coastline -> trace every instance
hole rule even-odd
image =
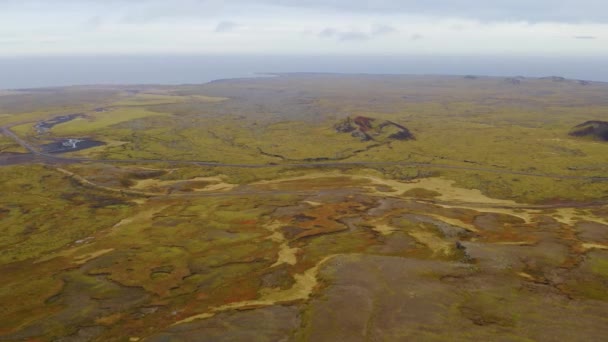
[[[295,74],[411,75],[486,75],[494,77],[514,77],[520,75],[527,78],[545,77],[554,75],[570,79],[598,82],[608,82],[608,71],[605,67],[605,59],[593,57],[520,57],[498,56],[95,56],[73,57],[6,57],[0,57],[0,90],[54,88],[71,86],[102,85],[198,85],[225,80]]]

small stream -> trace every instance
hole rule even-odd
[[[42,134],[47,133],[50,129],[59,124],[71,121],[77,118],[83,118],[87,116],[83,113],[77,113],[75,114],[71,114],[59,116],[52,118],[48,120],[38,122],[34,127],[38,134]]]

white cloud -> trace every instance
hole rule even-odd
[[[219,23],[218,23],[214,31],[217,33],[221,33],[228,32],[232,31],[238,27],[238,26],[236,23],[228,21],[223,21]]]
[[[397,30],[392,26],[384,24],[380,25],[374,25],[371,31],[371,35],[376,36],[388,34],[397,32]]]
[[[105,1],[79,0],[38,1],[30,0],[0,0],[0,43],[0,56],[29,55],[190,54],[217,54],[398,55],[486,55],[497,54],[520,55],[608,56],[608,22],[593,21],[594,15],[589,9],[589,21],[544,19],[533,6],[518,0],[509,5],[504,0],[505,16],[490,15],[492,7],[479,1],[480,7],[467,16],[463,11],[447,11],[455,6],[446,0],[429,1],[433,6],[411,1],[380,1],[368,6],[369,2],[357,1],[281,1],[252,1],[236,0],[228,5],[218,0],[178,0],[169,2],[158,0],[109,0]],[[593,9],[605,3],[594,2]],[[570,7],[559,5],[562,10]],[[513,20],[519,17],[533,18]]]

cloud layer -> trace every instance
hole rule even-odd
[[[0,55],[144,54],[290,54],[423,55],[427,54],[458,55],[506,54],[517,55],[608,55],[608,1],[602,0],[509,0],[428,0],[424,1],[404,0],[230,0],[104,0],[0,0]]]
[[[345,31],[331,27],[324,28],[321,32],[317,35],[322,38],[332,38],[342,42],[349,41],[363,41],[372,39],[378,37],[397,32],[398,30],[391,26],[387,25],[373,25],[370,29],[365,31],[355,30],[347,30]]]
[[[104,7],[109,11],[128,11],[135,16],[161,17],[174,16],[213,15],[227,10],[247,12],[253,9],[278,9],[328,12],[378,14],[401,14],[443,17],[455,17],[488,21],[521,21],[538,22],[542,21],[565,22],[608,22],[608,3],[604,0],[494,0],[490,1],[478,0],[377,0],[373,1],[363,0],[232,0],[228,1],[216,0],[174,0],[170,1],[152,0],[106,0],[102,2],[97,0],[0,0],[0,6],[23,7],[32,8],[46,6],[59,8],[64,7]]]

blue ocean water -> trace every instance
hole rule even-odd
[[[487,56],[482,57],[448,56],[309,56],[118,56],[112,57],[101,56],[97,57],[9,57],[0,58],[0,89],[11,89],[56,86],[93,84],[197,84],[219,79],[245,77],[253,77],[256,73],[273,72],[320,72],[343,73],[400,74],[480,75],[497,76],[524,76],[529,77],[560,76],[569,78],[608,82],[608,59],[597,57],[521,57]]]

